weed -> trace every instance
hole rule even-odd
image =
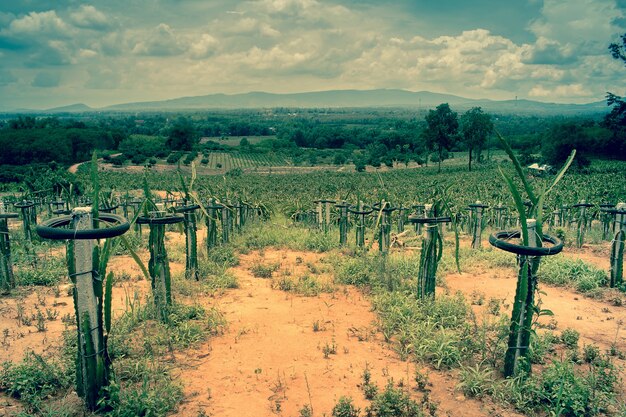
[[[271,278],[273,273],[280,268],[280,264],[278,263],[269,264],[265,265],[260,263],[255,263],[250,269],[250,270],[254,277],[261,278]]]
[[[60,391],[69,387],[71,379],[59,363],[46,360],[33,352],[27,352],[21,364],[14,364],[10,362],[4,362],[0,370],[0,390],[6,391],[8,395],[19,399],[30,407],[37,407],[43,399]]]
[[[59,311],[55,309],[54,310],[49,308],[47,308],[46,311],[46,319],[49,321],[56,321],[59,315]]]
[[[592,363],[596,361],[600,356],[600,350],[598,346],[591,344],[593,345],[585,345],[583,348],[583,360],[587,363]]]
[[[432,385],[429,379],[429,375],[427,371],[423,374],[420,370],[416,369],[414,380],[416,384],[416,390],[424,392],[430,389],[427,388]]]
[[[306,404],[300,409],[299,413],[299,417],[311,417],[313,416],[313,412],[311,408],[308,404]]]
[[[364,395],[366,399],[371,400],[375,398],[378,393],[378,388],[371,380],[371,372],[367,363],[362,375],[362,383],[361,387],[363,391]]]
[[[482,292],[475,290],[473,290],[470,296],[471,304],[474,305],[478,305],[480,306],[484,304],[485,300],[485,294]]]
[[[47,331],[46,323],[46,319],[42,312],[37,308],[37,310],[36,308],[37,313],[35,317],[36,323],[36,327],[38,332],[43,332]]]
[[[328,342],[323,346],[322,350],[325,359],[328,359],[330,354],[334,355],[337,354],[337,346],[334,337],[333,338],[330,344]]]
[[[400,389],[394,387],[393,380],[389,380],[384,391],[372,399],[372,404],[366,408],[366,417],[422,417],[420,405],[410,398],[407,393]]]
[[[332,413],[332,417],[358,417],[360,413],[360,409],[353,405],[351,398],[342,396],[339,399],[337,403],[333,408]]]
[[[315,320],[317,321],[314,321],[312,326],[313,330],[313,332],[318,332],[327,330],[323,323],[319,320]]]
[[[491,314],[497,317],[500,313],[501,304],[501,300],[494,298],[490,297],[487,304],[487,311]]]
[[[541,267],[538,273],[539,281],[553,285],[571,287],[582,293],[588,293],[598,289],[606,285],[608,278],[606,272],[586,263],[578,258],[576,260],[564,257],[548,257],[542,261]]]
[[[569,349],[575,349],[578,347],[578,343],[580,335],[579,332],[571,328],[567,328],[562,331],[561,336],[561,342]]]
[[[460,372],[459,377],[461,382],[457,386],[466,396],[479,398],[491,393],[491,386],[494,379],[493,371],[484,367],[480,364],[472,366],[462,366]]]

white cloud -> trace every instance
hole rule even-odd
[[[70,14],[70,20],[73,25],[82,28],[98,30],[105,30],[111,26],[111,21],[104,13],[98,10],[94,6],[88,5],[81,5],[79,9]]]
[[[528,93],[529,97],[540,98],[555,99],[579,97],[587,97],[592,93],[585,88],[582,84],[578,83],[577,84],[559,85],[551,88],[540,85],[534,86]]]
[[[20,18],[15,19],[11,22],[6,30],[2,30],[8,35],[18,36],[26,36],[31,35],[51,37],[55,38],[64,37],[68,37],[71,33],[69,26],[58,16],[54,10],[43,12],[32,12]]]
[[[98,54],[97,52],[91,49],[80,49],[78,53],[79,56],[83,58],[92,58],[97,56]]]
[[[209,34],[204,33],[197,41],[192,43],[189,49],[190,54],[191,58],[196,59],[202,59],[207,58],[214,55],[219,43],[214,37]]]
[[[185,49],[183,43],[179,37],[171,27],[165,23],[161,23],[154,29],[140,35],[140,39],[135,45],[132,51],[134,54],[150,56],[169,56],[178,55],[184,52]]]

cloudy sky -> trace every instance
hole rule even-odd
[[[426,90],[475,98],[508,99],[518,97],[542,101],[582,103],[601,100],[607,90],[626,95],[626,67],[611,58],[606,47],[626,31],[626,0],[248,0],[106,0],[86,2],[75,0],[7,0],[0,3],[0,108],[46,108],[80,102],[96,107],[125,102],[153,100],[216,93],[236,93],[252,91],[293,92],[344,89],[399,88],[415,91]]]

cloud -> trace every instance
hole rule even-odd
[[[132,51],[135,55],[154,56],[161,57],[178,55],[182,54],[185,50],[183,43],[179,37],[171,27],[164,23],[160,23],[156,28],[141,35],[141,39],[135,45]]]
[[[47,66],[59,66],[68,65],[74,62],[73,55],[73,51],[70,45],[65,42],[56,40],[51,40],[38,46],[33,53],[31,53],[24,63],[27,67],[39,68]]]
[[[91,5],[81,5],[79,9],[70,14],[70,22],[75,26],[80,28],[91,29],[100,31],[105,30],[111,27],[112,23],[106,15]]]
[[[535,44],[525,51],[523,58],[523,62],[528,64],[549,65],[562,65],[573,64],[577,62],[579,55],[576,47],[569,43],[562,45],[559,42],[540,37]]]
[[[189,49],[191,58],[196,59],[202,59],[207,58],[214,55],[219,43],[214,37],[210,35],[205,33],[196,42],[192,43]]]
[[[86,102],[92,97],[99,97],[102,104],[133,100],[147,100],[215,92],[327,90],[337,88],[401,88],[451,93],[469,97],[508,98],[514,96],[577,102],[597,100],[623,83],[624,65],[609,58],[607,44],[618,39],[624,19],[623,0],[536,0],[532,7],[522,4],[515,6],[516,15],[498,25],[488,24],[484,16],[492,11],[505,20],[511,10],[494,0],[481,0],[458,8],[463,18],[449,15],[449,8],[434,3],[357,1],[353,0],[243,0],[209,2],[170,0],[116,0],[87,4],[74,0],[54,1],[55,10],[44,0],[11,3],[0,12],[0,65],[0,94],[26,101],[39,95],[42,101],[53,100],[28,84],[37,73],[59,74],[59,100],[70,96]],[[15,79],[27,80],[18,91]]]
[[[587,97],[592,93],[581,84],[576,83],[578,84],[561,85],[551,88],[547,88],[541,85],[534,86],[528,93],[529,97],[554,99],[578,97]]]
[[[40,37],[45,36],[49,38],[66,38],[71,35],[71,28],[58,16],[54,10],[39,13],[32,12],[23,17],[12,20],[7,29],[3,29],[3,34],[11,36],[33,36]]]
[[[49,72],[39,72],[32,81],[31,86],[35,87],[44,88],[48,88],[59,87],[61,78],[58,73]]]

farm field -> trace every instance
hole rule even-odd
[[[542,260],[538,275],[537,309],[543,311],[533,322],[531,352],[532,374],[505,379],[502,375],[509,323],[515,301],[518,267],[515,255],[490,247],[486,238],[497,230],[494,206],[501,202],[514,214],[514,203],[498,177],[497,167],[485,165],[468,174],[464,165],[447,165],[441,174],[433,167],[384,172],[219,176],[183,176],[193,195],[207,207],[197,212],[197,280],[186,278],[187,246],[182,223],[167,226],[164,237],[171,274],[172,303],[163,321],[150,281],[139,265],[150,266],[149,227],[127,231],[124,244],[118,239],[106,269],[111,277],[111,328],[106,332],[114,382],[98,412],[109,415],[252,416],[336,416],[341,409],[373,416],[498,416],[549,415],[561,409],[561,415],[622,415],[625,411],[623,381],[626,349],[626,296],[623,289],[609,287],[611,239],[604,236],[599,203],[626,199],[626,183],[615,176],[624,166],[614,163],[594,163],[587,173],[568,172],[545,204],[551,208],[584,200],[593,202],[581,248],[575,209],[567,223],[556,225],[547,217],[544,232],[560,236],[565,242],[563,253]],[[20,218],[8,221],[17,287],[0,298],[0,362],[0,411],[6,415],[85,415],[85,406],[75,391],[76,321],[72,287],[65,264],[66,246],[49,240],[25,241]],[[442,257],[436,270],[435,299],[416,297],[426,231],[417,233],[412,224],[397,225],[397,212],[392,216],[389,253],[380,247],[381,214],[375,211],[366,219],[363,249],[355,243],[356,215],[350,218],[346,245],[340,245],[340,211],[333,208],[328,226],[317,226],[315,199],[390,201],[397,207],[447,199],[451,212],[463,214],[467,205],[479,199],[488,204],[481,248],[474,248],[467,219],[458,221],[460,274],[455,263],[455,234],[451,227],[442,227]],[[99,181],[104,198],[142,197],[142,174],[100,171]],[[183,196],[181,181],[171,174],[147,171],[145,180],[153,201]],[[244,223],[206,222],[212,206],[209,197],[236,206],[240,200],[255,208]],[[80,173],[78,186],[89,196],[94,178]],[[208,249],[206,238],[211,226],[220,239]],[[528,178],[537,189],[552,178]],[[397,414],[383,414],[384,407],[397,407]],[[42,207],[38,223],[51,216]]]

